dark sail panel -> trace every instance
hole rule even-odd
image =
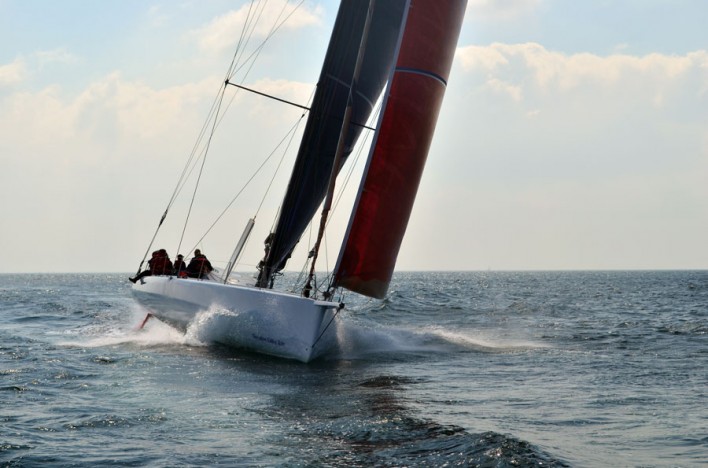
[[[421,178],[447,82],[466,6],[466,0],[412,0],[396,66],[396,70],[386,99],[384,112],[335,274],[334,284],[371,297],[383,298],[387,291]]]
[[[276,228],[271,240],[268,256],[264,259],[257,286],[268,287],[274,273],[281,270],[325,196],[346,108],[369,3],[361,0],[343,0],[340,6],[296,161],[281,209]],[[344,159],[350,154],[376,102],[384,87],[393,64],[396,43],[398,39],[405,1],[386,1],[378,1],[370,23],[368,43],[372,46],[365,51],[360,77],[353,92],[352,123],[345,145]]]

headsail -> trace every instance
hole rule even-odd
[[[403,236],[405,232],[424,167],[447,82],[466,6],[466,0],[412,0],[407,19],[393,78],[387,91],[383,112],[354,210],[335,271],[334,284],[371,297],[383,298],[387,292]]]
[[[325,196],[350,90],[354,70],[369,4],[361,0],[343,0],[341,3],[296,161],[281,209],[275,232],[271,238],[267,257],[263,260],[257,286],[268,287],[271,283],[273,274],[282,269],[291,253]],[[352,124],[345,144],[345,157],[351,152],[376,102],[384,87],[394,60],[395,47],[398,40],[405,1],[379,1],[373,15],[369,32],[369,42],[377,45],[365,51],[361,74],[353,94]]]

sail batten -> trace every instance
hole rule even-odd
[[[334,274],[333,287],[343,287],[371,297],[383,298],[387,292],[421,178],[447,82],[467,0],[411,0],[394,73],[389,85],[379,126]]]

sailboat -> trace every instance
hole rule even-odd
[[[227,277],[252,229],[254,221],[250,219],[222,276],[214,279],[183,278],[176,275],[148,275],[135,282],[132,289],[135,299],[157,318],[184,331],[203,312],[214,308],[228,312],[232,318],[217,341],[261,353],[307,362],[324,354],[335,337],[337,316],[345,305],[334,298],[343,289],[379,300],[386,296],[424,167],[450,71],[466,6],[466,0],[342,0],[339,8],[290,179],[274,227],[266,241],[266,252],[251,282],[232,283]],[[338,174],[362,132],[373,130],[374,134],[352,212],[333,272],[319,282],[315,267],[332,201]],[[320,211],[317,239],[308,254],[310,258],[309,274],[301,291],[285,292],[273,287],[310,222],[316,219]],[[378,100],[382,104],[375,128],[365,126]]]

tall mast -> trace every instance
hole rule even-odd
[[[313,250],[313,256],[307,282],[303,290],[303,295],[309,297],[312,287],[316,263],[327,220],[331,208],[337,175],[340,167],[351,120],[353,99],[353,90],[357,87],[367,43],[373,12],[375,6],[376,0],[370,0],[364,27],[351,84],[349,88],[349,93],[347,106],[341,128],[334,160],[331,172],[326,196],[321,214],[317,238]]]

